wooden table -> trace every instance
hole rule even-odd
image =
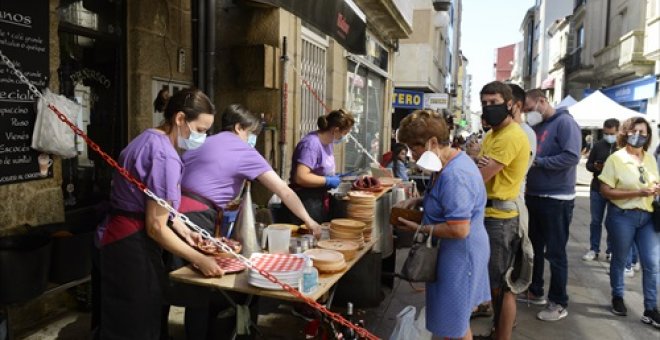
[[[187,266],[185,266],[170,273],[170,277],[174,280],[189,284],[209,287],[221,290],[233,291],[251,295],[255,295],[290,301],[297,301],[298,298],[283,290],[271,290],[255,287],[248,284],[248,269],[236,274],[228,274],[222,277],[216,278],[207,278],[197,271]],[[331,288],[371,249],[378,240],[375,236],[358,252],[355,258],[347,262],[347,268],[343,272],[332,274],[320,274],[318,289],[312,294],[307,296],[314,300],[317,300],[330,291]],[[374,278],[374,282],[380,282],[380,278]]]

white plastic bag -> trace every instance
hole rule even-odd
[[[37,115],[33,132],[32,144],[32,148],[43,152],[60,156],[65,159],[77,156],[77,151],[75,141],[75,135],[71,128],[61,121],[53,111],[48,107],[48,103],[52,104],[71,121],[75,123],[82,108],[80,105],[70,100],[63,96],[54,94],[47,88],[43,93],[43,97],[39,99],[37,106]]]
[[[389,340],[409,340],[413,339],[418,340],[431,340],[432,334],[426,329],[425,314],[425,307],[422,308],[418,317],[415,321],[416,312],[416,308],[410,305],[402,309],[397,316],[395,328],[390,336]]]

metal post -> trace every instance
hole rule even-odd
[[[286,157],[286,129],[287,119],[286,121],[288,106],[288,83],[287,79],[288,73],[288,64],[289,58],[287,52],[287,37],[284,35],[282,43],[282,54],[280,58],[281,64],[281,86],[280,125],[280,139],[279,143],[280,147],[280,159],[278,172],[280,177],[284,178],[284,173]]]

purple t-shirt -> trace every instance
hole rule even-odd
[[[208,137],[203,145],[197,149],[185,152],[182,158],[185,166],[182,184],[183,190],[188,190],[214,202],[215,206],[223,207],[237,195],[244,180],[253,180],[267,171],[272,171],[271,167],[257,150],[249,145],[232,132],[221,132],[221,133]]]
[[[320,140],[317,132],[311,132],[301,139],[294,151],[292,158],[292,166],[290,176],[291,182],[295,188],[296,185],[295,180],[296,169],[298,164],[302,164],[310,168],[313,173],[320,176],[330,176],[335,174],[335,161],[333,153],[333,144],[323,145]]]
[[[143,132],[132,141],[128,145],[121,153],[119,157],[119,164],[126,169],[135,177],[143,183],[154,193],[159,197],[171,202],[174,208],[178,209],[181,197],[180,184],[183,166],[181,159],[167,136],[155,129],[148,129]],[[111,204],[113,208],[133,212],[145,212],[146,195],[116,172],[113,175],[113,185],[111,193]]]

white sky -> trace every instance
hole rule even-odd
[[[481,111],[479,92],[484,85],[494,79],[494,71],[493,66],[495,59],[495,49],[504,46],[521,41],[523,37],[519,29],[527,10],[534,5],[535,0],[463,0],[461,49],[468,60],[468,73],[472,75],[471,108],[473,112]]]

